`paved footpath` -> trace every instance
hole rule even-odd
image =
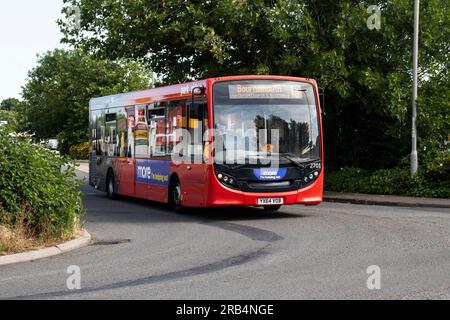
[[[450,199],[436,198],[407,197],[401,196],[379,195],[352,193],[325,192],[324,196],[324,200],[330,202],[352,203],[357,204],[364,204],[381,205],[411,207],[425,207],[446,208],[450,209]]]

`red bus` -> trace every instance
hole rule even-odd
[[[321,108],[316,80],[282,76],[233,76],[215,78],[175,85],[91,99],[90,104],[90,167],[89,184],[107,193],[110,198],[121,195],[168,203],[177,211],[190,207],[247,206],[258,206],[268,210],[278,210],[281,206],[295,204],[314,205],[322,203],[324,168]]]

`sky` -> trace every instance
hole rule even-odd
[[[60,44],[61,34],[55,20],[62,17],[61,10],[63,6],[63,0],[0,0],[0,101],[10,97],[21,98],[21,88],[25,83],[29,70],[36,66],[37,59],[37,55],[56,48],[69,48],[65,45]]]

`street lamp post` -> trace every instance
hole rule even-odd
[[[417,93],[418,81],[417,77],[418,61],[418,49],[419,27],[419,0],[414,0],[414,28],[413,51],[413,84],[412,107],[412,139],[411,160],[411,164],[410,169],[411,177],[413,177],[417,174],[418,166],[417,140],[416,120],[417,114]]]

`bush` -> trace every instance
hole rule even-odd
[[[81,144],[85,141],[87,140],[87,134],[86,130],[72,130],[68,131],[63,131],[56,135],[59,143],[58,150],[64,155],[69,155],[70,149],[70,147],[76,145]]]
[[[70,158],[77,160],[85,160],[89,159],[89,142],[85,142],[78,144],[74,145],[69,148],[69,152],[68,154]]]
[[[39,145],[34,145],[30,137],[26,135],[15,134],[5,129],[0,129],[0,224],[12,230],[19,228],[25,229],[27,235],[41,239],[56,239],[70,237],[81,225],[82,221],[83,207],[81,194],[78,190],[79,184],[75,178],[75,163]]]
[[[429,157],[427,162],[421,164],[418,174],[414,179],[410,178],[409,167],[384,169],[375,171],[371,171],[350,167],[345,167],[338,171],[330,172],[326,172],[325,189],[330,191],[393,195],[400,195],[426,197],[450,198],[450,153],[447,151],[437,152],[434,157]]]

